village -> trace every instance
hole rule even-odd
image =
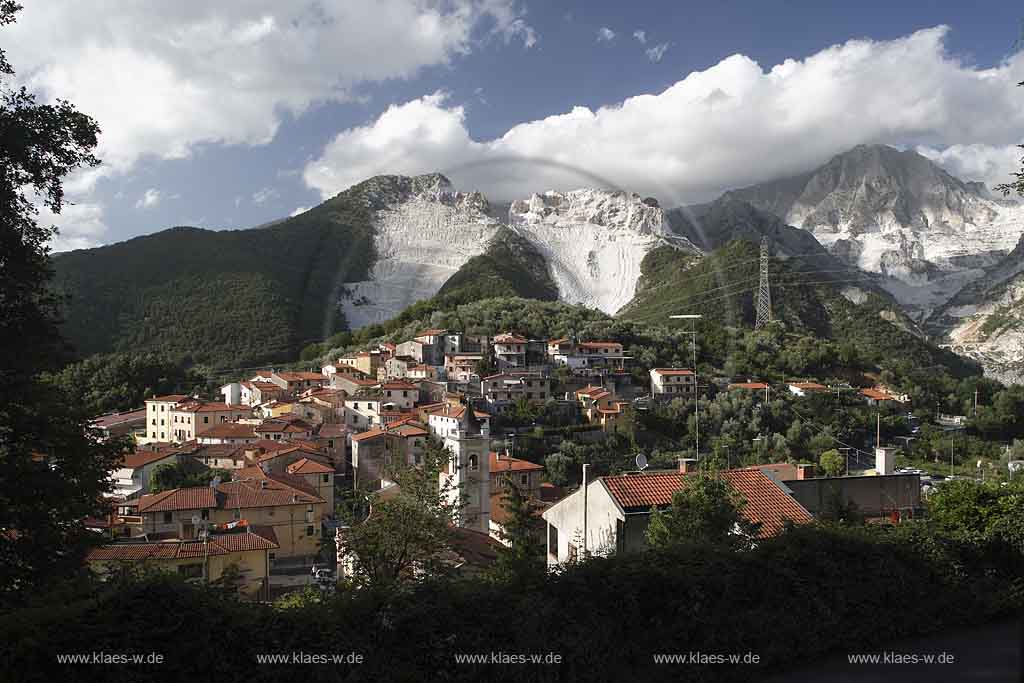
[[[420,468],[429,439],[443,447],[448,460],[437,478],[438,495],[459,498],[451,565],[461,572],[486,572],[507,540],[507,492],[512,485],[529,500],[546,552],[535,561],[553,568],[590,556],[641,550],[651,510],[668,508],[674,495],[699,468],[701,453],[679,459],[671,470],[650,468],[640,453],[634,470],[590,477],[585,464],[575,487],[553,484],[543,464],[516,455],[516,435],[539,428],[508,416],[542,410],[570,429],[570,438],[597,442],[615,432],[632,413],[680,399],[693,399],[700,385],[694,368],[643,368],[649,383],[636,383],[636,368],[622,343],[607,340],[529,339],[509,331],[492,337],[429,328],[400,343],[385,343],[340,357],[316,371],[262,371],[221,386],[219,399],[178,394],[149,397],[138,410],[101,416],[93,424],[108,437],[128,437],[134,446],[111,475],[110,514],[86,523],[108,540],[88,554],[89,565],[102,574],[128,565],[172,571],[192,580],[216,584],[230,574],[241,597],[265,601],[316,582],[324,585],[352,574],[355,559],[343,551],[352,522],[340,514],[341,501],[360,491],[371,514],[376,501],[396,495],[395,466]],[[858,452],[840,476],[826,476],[811,463],[782,462],[722,468],[721,476],[747,503],[743,513],[766,536],[778,533],[788,524],[807,524],[835,504],[854,506],[867,518],[890,524],[911,517],[921,509],[922,470],[895,471],[895,448],[878,443],[873,460]],[[797,398],[851,389],[804,380],[777,386],[748,379],[729,382],[720,389],[769,399],[769,391],[784,391]],[[910,398],[879,387],[858,390],[864,405],[905,404]]]

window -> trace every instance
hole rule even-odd
[[[171,523],[173,520],[173,513],[169,511],[167,511],[163,513],[163,522],[166,523]]]
[[[203,509],[201,512],[201,519],[204,520],[209,520],[209,509]]]
[[[240,519],[240,509],[236,508],[233,512],[233,517],[235,520]]]
[[[558,531],[556,526],[548,524],[548,541],[550,550],[550,554],[557,556],[558,550]]]
[[[521,485],[528,485],[529,481],[529,475],[524,473],[520,475],[520,481]]]
[[[326,484],[327,483],[329,483],[330,474],[323,474],[322,477],[322,482]]]
[[[334,441],[333,439],[329,439],[327,443],[329,449],[330,448],[334,448]]]
[[[475,454],[470,454],[468,461],[469,463],[469,469],[472,471],[476,471],[479,469],[478,456]]]
[[[208,424],[209,422],[209,416],[204,416],[204,421],[203,419],[204,424]]]
[[[270,562],[272,562],[276,560],[276,554],[277,553],[272,552],[268,553],[268,558]]]
[[[306,536],[313,536],[314,534],[314,526],[310,525],[306,527]]]
[[[160,426],[164,426],[165,424],[165,422],[163,418],[161,418],[160,421]]]
[[[160,407],[160,411],[163,412],[164,412],[165,408],[165,406],[161,404]]]
[[[162,441],[165,437],[165,433],[164,432],[160,432],[160,438]]]
[[[151,422],[152,425],[156,427],[157,421],[154,417]],[[155,434],[154,435],[155,437]]]

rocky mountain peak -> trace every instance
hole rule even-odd
[[[655,201],[645,200],[639,194],[615,190],[607,190],[586,188],[564,192],[551,191],[533,195],[527,200],[513,201],[509,209],[509,224],[516,225],[546,223],[551,225],[584,223],[599,226],[613,230],[623,230],[645,235],[665,235],[668,231],[664,212]]]

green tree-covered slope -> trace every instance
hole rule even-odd
[[[214,367],[229,367],[292,358],[306,341],[327,336],[345,326],[337,304],[342,282],[365,279],[374,260],[371,192],[366,181],[304,213],[268,227],[234,231],[216,231],[179,227],[108,246],[59,254],[53,258],[57,288],[66,298],[63,330],[80,355],[116,351],[154,351]]]

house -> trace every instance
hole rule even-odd
[[[553,358],[555,356],[566,356],[571,355],[574,351],[575,346],[571,340],[567,338],[560,338],[558,339],[552,339],[548,341],[546,347],[548,356]]]
[[[325,510],[334,511],[334,482],[335,472],[334,468],[325,464],[321,460],[303,457],[286,466],[286,473],[295,477],[304,480],[310,488],[321,498],[325,501]]]
[[[894,395],[885,390],[877,388],[866,388],[860,390],[859,393],[864,398],[866,403],[871,406],[875,406],[885,404],[892,405],[896,403],[908,403],[910,398],[905,395]]]
[[[337,471],[343,474],[347,471],[348,459],[348,441],[350,434],[348,427],[343,424],[325,424],[320,426],[313,440],[321,452],[325,453],[334,464]]]
[[[416,367],[432,367],[422,365],[420,360],[412,356],[400,355],[396,355],[385,362],[384,366],[386,379],[405,379],[409,378],[410,370]]]
[[[259,438],[255,431],[255,424],[244,422],[226,422],[213,425],[198,435],[196,441],[201,444],[246,444],[254,442]]]
[[[394,410],[403,411],[411,411],[413,407],[419,400],[419,389],[417,385],[409,382],[401,381],[389,381],[379,385],[379,391],[382,393],[386,403],[392,405]]]
[[[165,447],[152,449],[140,448],[135,452],[124,456],[120,465],[112,474],[113,486],[112,496],[122,499],[130,499],[149,491],[151,477],[156,468],[165,464],[177,464],[181,452],[179,448]]]
[[[273,382],[253,379],[239,383],[239,393],[241,405],[252,406],[260,405],[275,400],[285,399],[287,393],[286,389]],[[226,396],[225,403],[230,403]]]
[[[836,513],[838,506],[853,509],[867,521],[881,521],[894,523],[917,516],[922,511],[920,475],[916,473],[895,473],[858,476],[825,477],[790,480],[784,484],[792,491],[792,496],[816,518]]]
[[[356,481],[374,488],[382,488],[390,483],[389,468],[402,463],[408,466],[420,465],[423,449],[430,431],[422,424],[408,419],[400,423],[374,428],[352,436],[351,440],[352,456],[351,460]]]
[[[479,365],[483,360],[483,354],[451,354],[444,357],[444,366],[447,380],[461,384],[469,383],[477,374],[477,369]]]
[[[506,333],[495,336],[492,343],[495,360],[499,370],[505,370],[511,368],[524,368],[526,364],[526,355],[527,339],[516,334]]]
[[[107,413],[92,420],[91,426],[101,431],[103,439],[108,439],[123,436],[128,436],[135,442],[145,441],[147,436],[147,408],[143,407],[132,411]]]
[[[250,464],[248,455],[251,451],[248,443],[214,443],[210,444],[198,444],[196,448],[188,454],[191,459],[213,469],[237,470],[245,467]]]
[[[220,529],[244,520],[245,524],[272,527],[280,547],[269,558],[271,565],[277,557],[313,557],[318,554],[321,523],[327,512],[324,500],[301,479],[286,474],[268,473],[257,467],[248,467],[237,472],[235,479],[212,486],[175,489],[140,497],[138,510],[143,522],[137,534],[185,540],[196,539],[200,528]]]
[[[728,390],[746,391],[755,392],[764,392],[764,397],[767,402],[769,395],[769,387],[768,383],[748,381],[749,382],[735,383],[728,384]]]
[[[295,414],[286,414],[274,419],[266,419],[254,427],[254,431],[258,438],[274,441],[302,439],[310,439],[313,432],[313,426]]]
[[[829,389],[828,387],[819,383],[809,382],[791,382],[786,384],[791,394],[800,397],[805,397],[812,394],[819,394],[828,393]]]
[[[399,358],[410,359],[406,362],[420,364],[425,363],[430,365],[434,365],[433,361],[433,348],[422,342],[414,339],[402,342],[397,345],[394,358]]]
[[[687,484],[688,478],[697,475],[688,471],[648,471],[601,477],[551,506],[542,515],[547,523],[548,565],[553,566],[592,554],[627,553],[642,549],[646,544],[645,534],[652,508],[666,509],[670,506],[673,494]],[[802,524],[812,522],[812,516],[790,493],[785,484],[773,480],[760,469],[723,470],[719,475],[747,501],[742,515],[749,521],[760,524],[759,535],[763,538],[778,534],[787,522]]]
[[[529,498],[536,502],[539,510],[541,499],[542,478],[544,467],[538,464],[512,457],[506,453],[491,451],[489,455],[490,493],[491,498],[490,513],[490,536],[502,542],[503,525],[508,516],[505,504],[506,481],[512,483]]]
[[[235,529],[211,533],[203,540],[181,540],[150,542],[128,541],[105,545],[92,549],[86,557],[88,566],[102,576],[114,573],[126,564],[141,565],[161,570],[174,572],[186,578],[212,583],[221,579],[228,567],[234,565],[240,572],[239,596],[248,599],[269,600],[268,580],[271,554],[280,547],[272,527],[239,526]]]
[[[407,379],[414,382],[421,381],[437,381],[439,374],[436,368],[428,365],[419,364],[407,367],[405,377]]]
[[[382,363],[380,350],[363,351],[342,357],[338,359],[338,366],[347,366],[358,370],[365,375],[371,378],[375,378]]]
[[[138,443],[167,442],[173,439],[170,423],[170,411],[180,402],[190,399],[188,395],[172,394],[173,395],[154,396],[146,401],[146,436]]]
[[[551,396],[551,380],[538,373],[522,372],[503,372],[485,377],[481,380],[481,392],[491,413],[503,413],[515,404],[520,398],[535,404],[546,402]]]
[[[623,354],[623,347],[621,343],[608,341],[597,341],[573,343],[564,339],[548,341],[547,348],[549,357],[555,364],[565,366],[574,371],[584,371],[589,369],[622,371],[630,357]]]
[[[274,372],[271,376],[271,381],[278,386],[284,389],[289,396],[294,396],[310,388],[323,386],[324,383],[328,381],[321,372],[303,371],[293,372],[289,371],[287,372]]]
[[[312,445],[302,444],[295,444],[288,442],[280,444],[285,447],[271,449],[270,448],[246,451],[247,467],[256,466],[266,472],[275,473],[287,473],[287,467],[300,460],[312,460],[326,465],[329,461],[328,457]]]
[[[695,395],[696,389],[696,375],[692,369],[676,368],[652,368],[650,372],[652,396],[657,399],[670,399],[678,397],[689,397]]]
[[[369,378],[362,376],[346,375],[338,372],[332,379],[332,387],[343,392],[344,396],[351,396],[363,391],[371,389],[379,384],[378,380]]]
[[[624,416],[628,402],[618,400],[614,393],[603,387],[589,385],[576,391],[576,398],[579,404],[581,413],[589,422],[600,425],[603,429],[608,429]]]
[[[460,513],[459,526],[474,529],[485,534],[490,533],[490,503],[489,444],[490,440],[489,415],[479,412],[467,405],[453,406],[446,403],[429,413],[428,427],[431,433],[438,437],[453,455],[441,476],[441,485],[446,484],[453,501],[460,489],[465,496],[465,506]]]
[[[172,441],[182,442],[195,440],[197,435],[218,424],[236,421],[240,418],[251,416],[251,410],[248,406],[232,405],[220,402],[210,402],[200,399],[193,398],[178,403],[169,413],[168,424],[170,431],[169,436]]]

